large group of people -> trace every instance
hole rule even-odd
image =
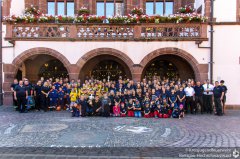
[[[124,80],[120,78],[116,81],[101,80],[89,79],[82,82],[81,80],[70,80],[67,78],[45,79],[42,77],[36,84],[32,84],[25,78],[19,81],[16,78],[11,86],[13,93],[13,101],[16,106],[18,111],[22,113],[35,109],[36,111],[63,110],[67,110],[71,112],[73,117],[98,116],[110,117],[109,116],[121,117],[170,118],[177,118],[181,119],[187,113],[195,114],[198,113],[206,113],[218,115],[220,116],[224,114],[224,107],[226,100],[227,87],[224,85],[224,81],[216,81],[214,85],[210,84],[210,80],[207,80],[203,83],[190,79],[186,81],[181,81],[181,79],[171,80],[166,78],[162,79],[155,77],[151,80],[144,79],[140,82],[135,82],[129,79]]]

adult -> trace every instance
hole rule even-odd
[[[41,89],[42,104],[41,104],[45,112],[48,110],[48,106],[49,102],[48,96],[50,89],[48,82],[47,81],[45,82],[44,83]]]
[[[42,89],[42,82],[40,79],[35,86],[34,90],[35,104],[36,110],[40,111],[41,105],[42,95],[42,91],[41,93]]]
[[[223,80],[220,81],[220,86],[221,86],[224,93],[223,99],[222,100],[223,110],[223,114],[225,114],[225,110],[224,107],[225,109],[226,98],[226,94],[228,89],[227,88],[224,84],[226,82]]]
[[[199,104],[201,108],[201,113],[202,115],[205,110],[203,103],[203,95],[204,89],[199,80],[196,84],[196,86],[194,86],[195,96],[195,108],[199,108],[196,106]]]
[[[189,86],[184,89],[184,90],[186,94],[186,104],[185,109],[186,107],[185,111],[188,112],[188,106],[190,106],[191,115],[192,114],[195,112],[196,113],[194,102],[194,98],[195,92],[193,88],[192,86],[191,88],[191,84],[189,81],[188,85]]]
[[[13,105],[16,106],[17,106],[17,100],[15,100],[14,96],[14,92],[16,87],[18,84],[18,80],[16,79],[15,78],[12,84],[11,83],[11,88],[13,99]],[[16,108],[16,110],[17,110],[17,109]]]
[[[14,96],[15,100],[17,100],[18,108],[19,112],[22,113],[26,112],[25,109],[27,99],[28,93],[28,92],[25,86],[24,85],[22,80],[20,80],[19,83],[20,84],[15,87]]]
[[[216,111],[215,115],[222,116],[222,101],[224,96],[224,92],[221,86],[220,86],[218,81],[216,81],[215,84],[215,86],[213,90],[214,98],[214,102],[216,110]]]
[[[204,103],[204,107],[206,108],[206,112],[212,114],[213,110],[212,101],[213,94],[213,90],[214,86],[212,84],[211,85],[209,80],[205,80],[205,84],[203,85],[204,91],[203,99]]]

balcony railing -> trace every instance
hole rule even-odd
[[[202,41],[207,40],[207,24],[201,23],[183,23],[175,24],[171,23],[157,24],[68,24],[62,23],[60,24],[41,23],[37,24],[7,24],[7,29],[6,40],[13,41],[23,40],[26,41],[32,40],[37,41],[67,41],[87,41],[85,40],[94,41],[98,40],[103,41],[107,40],[110,41],[141,41],[150,40],[177,41]]]

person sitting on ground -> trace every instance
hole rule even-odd
[[[115,106],[113,108],[113,116],[115,117],[119,117],[120,115],[120,107],[118,102],[115,102]]]
[[[126,117],[127,113],[127,110],[125,106],[124,102],[121,102],[120,107],[121,105],[120,110],[120,116],[122,117]]]
[[[133,106],[134,114],[135,117],[141,117],[142,116],[141,113],[141,106],[138,100],[136,100]]]

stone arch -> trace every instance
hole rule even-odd
[[[133,79],[133,67],[134,63],[133,62],[128,55],[118,50],[110,48],[100,48],[89,51],[85,54],[77,61],[76,65],[78,66],[80,74],[85,65],[88,61],[99,56],[103,56],[106,55],[114,57],[122,61],[127,67],[130,71],[132,77]]]
[[[207,79],[208,75],[208,64],[199,64],[197,60],[189,53],[181,49],[175,48],[163,48],[159,49],[158,49],[154,51],[153,51],[143,58],[141,62],[140,63],[141,70],[138,70],[143,74],[144,69],[148,64],[150,62],[156,58],[163,55],[172,55],[177,56],[185,60],[189,63],[193,70],[195,75],[195,79],[201,81]]]
[[[71,64],[66,57],[57,51],[49,48],[39,47],[37,48],[33,48],[25,51],[19,55],[14,59],[12,63],[15,67],[14,73],[15,75],[17,71],[19,66],[26,60],[32,56],[35,55],[49,55],[61,61],[66,68],[69,73],[71,73],[71,67],[70,69]]]

